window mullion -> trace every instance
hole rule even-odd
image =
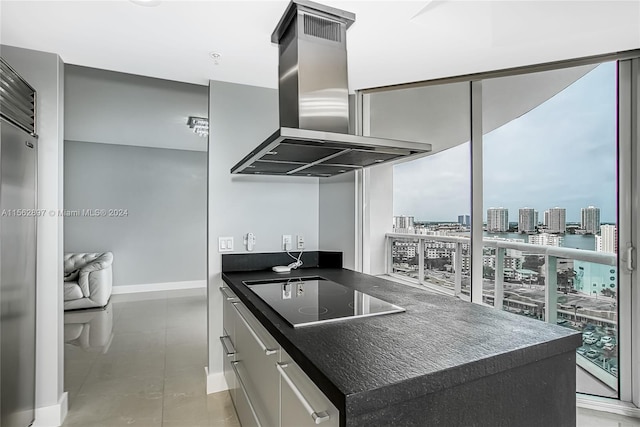
[[[482,303],[483,275],[483,164],[483,151],[482,142],[483,138],[482,123],[482,81],[471,81],[471,96],[470,104],[471,108],[470,120],[471,134],[471,212],[471,301],[475,303]]]

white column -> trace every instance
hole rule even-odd
[[[471,301],[477,303],[482,303],[483,273],[483,264],[482,260],[483,250],[483,153],[482,146],[483,142],[482,127],[482,87],[480,81],[471,82],[471,159],[471,233]]]
[[[555,324],[557,323],[557,257],[547,255],[545,259],[545,322]]]
[[[494,307],[501,310],[503,309],[504,291],[504,261],[506,249],[502,248],[497,248],[496,253],[495,279],[494,284]]]
[[[455,267],[454,276],[454,294],[457,296],[461,295],[462,291],[462,243],[456,241],[456,246],[454,256],[454,263]]]

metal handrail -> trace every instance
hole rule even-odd
[[[551,256],[589,262],[613,266],[617,266],[617,255],[611,253],[561,247],[534,244],[485,238],[483,241],[483,246],[494,248],[512,249],[543,256]],[[439,242],[462,243],[470,244],[471,239],[467,237],[442,236],[400,233],[387,233],[386,237],[392,239],[436,241]]]

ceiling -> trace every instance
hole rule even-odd
[[[343,1],[321,0],[325,4],[356,13],[356,22],[348,32],[350,86],[352,90],[591,55],[640,48],[640,1],[458,1],[454,0],[410,1]],[[58,53],[66,63],[204,85],[211,79],[267,87],[277,87],[277,47],[270,42],[270,35],[287,5],[288,1],[155,1],[155,6],[141,6],[129,0],[101,1],[2,1],[0,5],[0,42],[8,45]],[[221,54],[217,64],[208,56],[212,51]]]

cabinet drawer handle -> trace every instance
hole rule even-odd
[[[222,294],[227,301],[237,301],[238,299],[236,295],[230,294],[228,288],[224,287],[220,287],[219,289]]]
[[[222,342],[223,349],[227,357],[233,357],[236,353],[236,352],[231,341],[229,336],[221,336],[220,338],[221,344]]]
[[[296,396],[300,401],[315,423],[315,424],[319,424],[330,419],[330,415],[325,411],[316,412],[306,398],[299,389],[294,383],[285,370],[288,364],[284,363],[277,363],[276,366],[283,379],[287,382]]]
[[[236,361],[231,363],[232,369],[233,369],[242,391],[246,399],[255,421],[258,427],[262,426],[259,419],[245,385],[239,373],[237,366],[240,362]]]
[[[234,306],[240,318],[249,331],[253,337],[257,342],[266,355],[272,355],[277,353],[277,349],[269,349],[264,343],[251,326],[247,320],[241,312],[237,305]]]

